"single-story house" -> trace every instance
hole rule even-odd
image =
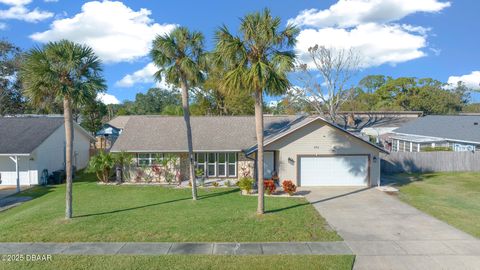
[[[0,117],[0,185],[34,185],[41,184],[45,177],[45,171],[50,174],[54,171],[64,169],[65,165],[65,134],[64,121],[63,117],[53,117],[40,116],[36,117]],[[91,135],[80,126],[74,122],[74,156],[73,165],[78,169],[84,168],[88,165],[90,144],[94,139]]]
[[[430,151],[437,149],[442,150],[448,149],[452,151],[467,151],[474,152],[480,150],[480,115],[431,115],[416,119],[416,120],[405,124],[392,132],[390,138],[392,145],[392,152],[423,152],[428,149]]]
[[[377,186],[380,179],[380,164],[379,153],[384,150],[317,116],[264,116],[264,130],[265,134],[264,177],[269,180],[274,175],[278,175],[280,181],[291,180],[299,186]],[[213,179],[237,179],[243,175],[245,171],[251,171],[255,177],[256,147],[255,122],[254,116],[192,116],[191,121],[196,168],[202,171],[205,177]],[[142,167],[153,165],[157,159],[166,154],[176,155],[181,178],[188,179],[188,153],[184,117],[168,116],[130,116],[117,140],[110,152],[129,152],[135,155],[135,166]]]

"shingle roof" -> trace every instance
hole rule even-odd
[[[427,116],[416,119],[416,120],[408,123],[393,131],[396,133],[409,134],[433,137],[442,138],[453,140],[476,142],[480,143],[480,116]]]
[[[121,129],[123,129],[126,125],[131,116],[118,116],[107,122],[112,126]]]
[[[187,150],[186,130],[183,117],[173,116],[130,116],[122,133],[113,146],[111,151],[135,151],[139,152],[144,151],[177,151],[182,152]],[[256,143],[255,126],[255,118],[251,116],[192,116],[191,120],[193,143],[194,151],[238,151],[246,149],[250,147]],[[305,119],[305,116],[264,116],[265,139],[286,129],[291,125]]]
[[[187,145],[185,125],[183,117],[169,116],[130,116],[122,133],[113,146],[111,151],[116,152],[122,151],[137,152],[187,152]],[[254,151],[256,146],[255,121],[254,116],[193,116],[191,120],[193,143],[194,151]],[[264,140],[266,144],[307,124],[315,120],[320,119],[328,123],[327,121],[316,116],[302,116],[264,116]],[[355,137],[356,136],[335,125],[331,125]],[[371,143],[365,141],[366,145]]]
[[[0,154],[30,154],[35,149],[56,130],[63,124],[64,120],[60,117],[0,117]]]

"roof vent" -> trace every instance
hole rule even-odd
[[[480,124],[478,122],[474,122],[474,125],[478,126]]]

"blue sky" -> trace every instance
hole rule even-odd
[[[478,51],[479,40],[478,36],[480,1],[412,0],[368,0],[310,1],[305,0],[287,1],[262,0],[250,1],[120,1],[14,0],[0,0],[0,35],[25,50],[52,40],[66,38],[89,44],[104,61],[104,72],[108,85],[108,95],[103,97],[106,103],[134,99],[136,93],[145,91],[154,84],[151,74],[155,69],[148,56],[150,42],[156,34],[167,33],[179,25],[204,32],[208,50],[214,47],[213,33],[223,23],[235,32],[241,17],[250,12],[260,10],[267,7],[286,24],[290,20],[302,29],[296,50],[300,57],[309,46],[317,44],[338,48],[353,48],[362,54],[363,68],[357,79],[369,74],[382,74],[395,77],[402,76],[431,77],[444,82],[461,80],[471,87],[480,90],[480,55]],[[480,101],[477,93],[473,100]]]

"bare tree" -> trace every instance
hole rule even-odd
[[[319,73],[322,79],[320,82],[305,63],[301,63],[298,67],[300,74],[299,78],[303,86],[292,89],[298,97],[305,100],[321,115],[326,115],[332,122],[336,122],[337,113],[342,104],[351,98],[353,93],[353,88],[346,86],[349,81],[358,71],[360,67],[360,55],[352,49],[332,49],[316,45],[308,49],[309,56]]]

